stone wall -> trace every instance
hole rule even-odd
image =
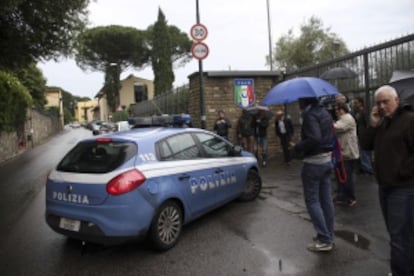
[[[35,109],[33,109],[28,111],[27,121],[26,121],[25,125],[19,128],[14,132],[9,133],[5,132],[0,132],[0,163],[12,158],[24,152],[24,151],[44,142],[50,137],[58,133],[62,128],[59,118],[41,112]]]
[[[204,98],[206,129],[213,131],[214,123],[217,118],[219,110],[224,110],[227,117],[231,120],[232,126],[230,131],[229,138],[233,143],[237,144],[238,142],[236,131],[237,122],[243,110],[235,104],[234,80],[243,78],[254,80],[254,88],[256,96],[256,103],[259,104],[262,99],[266,96],[270,89],[280,81],[279,77],[276,73],[268,74],[272,72],[233,72],[229,71],[220,73],[205,72],[203,76]],[[201,127],[200,87],[200,78],[198,72],[189,76],[190,80],[190,97],[189,112],[193,118],[193,125],[196,127]],[[276,156],[281,150],[279,140],[276,135],[274,126],[276,117],[272,116],[268,130],[269,151],[268,152],[270,158]],[[298,114],[298,108],[294,105],[287,108],[290,113],[297,130],[299,125]],[[270,106],[270,110],[274,113],[279,108],[285,108],[282,106]]]

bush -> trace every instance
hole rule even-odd
[[[32,98],[26,87],[21,84],[18,79],[11,75],[3,71],[0,71],[0,131],[5,131],[10,132],[16,130],[18,126],[23,125],[26,119],[27,108],[31,106],[32,102]]]

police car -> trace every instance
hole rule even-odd
[[[166,250],[177,244],[183,225],[230,201],[237,199],[244,201],[254,200],[259,194],[262,185],[256,158],[250,153],[211,132],[202,129],[165,126],[152,127],[144,123],[144,127],[92,137],[81,141],[68,152],[48,176],[46,187],[46,210],[45,215],[47,223],[53,230],[68,237],[88,242],[105,244],[124,241],[132,238],[149,237],[156,249]]]

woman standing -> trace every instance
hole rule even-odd
[[[353,172],[356,161],[359,157],[359,153],[356,124],[355,120],[349,112],[349,109],[347,105],[343,103],[338,103],[335,109],[336,115],[338,119],[334,124],[334,128],[341,146],[341,153],[344,161],[346,177],[344,182],[337,178],[338,185],[337,188],[337,194],[334,200],[335,203],[340,204],[347,204],[352,207],[356,204],[356,200],[354,190],[354,183]]]

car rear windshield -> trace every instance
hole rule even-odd
[[[90,141],[88,142],[82,142],[77,144],[62,160],[57,167],[57,171],[85,173],[106,173],[114,170],[135,156],[137,152],[137,148],[136,144],[129,142],[108,142]]]

